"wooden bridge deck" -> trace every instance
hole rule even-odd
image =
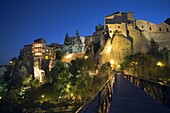
[[[162,105],[149,95],[145,93],[145,92],[138,88],[127,80],[122,74],[117,74],[116,77],[116,82],[114,88],[113,99],[112,99],[109,111],[109,113],[170,113],[170,109],[167,108]]]

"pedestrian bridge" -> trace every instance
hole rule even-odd
[[[90,100],[76,112],[79,113],[170,113],[170,109],[168,109],[168,107],[170,108],[170,87],[166,86],[150,81],[144,79],[140,79],[129,75],[125,75],[122,73],[115,73],[103,86],[92,100]]]

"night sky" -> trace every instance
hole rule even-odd
[[[14,57],[18,57],[20,49],[23,45],[32,43],[35,39],[43,37],[46,41],[48,45],[53,42],[57,42],[63,45],[64,38],[67,31],[70,36],[74,36],[78,28],[80,36],[92,35],[94,31],[97,24],[104,24],[104,17],[118,11],[125,12],[134,12],[135,19],[143,19],[158,24],[170,17],[170,0],[0,0],[0,65],[4,64],[8,64],[10,59]]]

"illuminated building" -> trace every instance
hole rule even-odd
[[[46,48],[46,43],[44,39],[42,38],[35,40],[32,44],[32,54],[34,58],[34,60],[40,60],[45,58],[45,54],[46,50],[45,52]]]
[[[51,43],[50,45],[46,45],[45,55],[45,59],[54,60],[55,60],[56,56],[56,49],[60,47],[61,46],[57,43]]]
[[[57,43],[51,43],[50,45],[46,45],[46,41],[42,38],[41,38],[34,40],[34,42],[32,44],[28,45],[24,45],[24,48],[20,49],[20,53],[19,57],[22,58],[26,56],[31,56],[35,59],[34,60],[42,59],[53,60],[56,58],[56,49],[61,46]]]
[[[129,54],[140,52],[147,52],[150,45],[149,46],[149,41],[152,39],[157,42],[160,46],[160,49],[163,49],[161,48],[166,47],[170,52],[170,24],[169,26],[168,22],[163,22],[159,24],[155,24],[144,20],[134,20],[134,13],[132,12],[126,12],[128,13],[120,12],[116,12],[116,13],[109,15],[105,17],[104,29],[108,34],[110,38],[107,41],[101,54],[103,58],[101,58],[101,63],[109,62],[113,57],[114,60],[117,65],[122,62],[124,57]]]
[[[114,34],[115,31],[117,31],[121,32],[121,34],[130,39],[130,37],[133,41],[133,51],[136,52],[141,51],[146,52],[147,50],[147,45],[144,43],[149,41],[153,38],[160,46],[165,47],[169,50],[170,50],[170,25],[164,22],[163,22],[159,24],[155,24],[145,20],[134,20],[134,13],[132,12],[122,13],[124,12],[117,12],[115,13],[105,17],[105,26],[104,24],[105,30],[110,34],[108,35],[112,38]]]

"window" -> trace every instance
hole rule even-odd
[[[163,29],[159,28],[159,32],[160,31]]]
[[[169,30],[170,29],[166,28],[167,32],[169,32]]]
[[[144,28],[144,26],[140,26],[143,28]]]
[[[149,28],[150,32],[152,29],[150,26]]]
[[[42,53],[35,53],[36,56],[42,55]]]
[[[120,28],[120,26],[117,27]]]
[[[111,33],[112,33],[111,29],[110,32]]]

